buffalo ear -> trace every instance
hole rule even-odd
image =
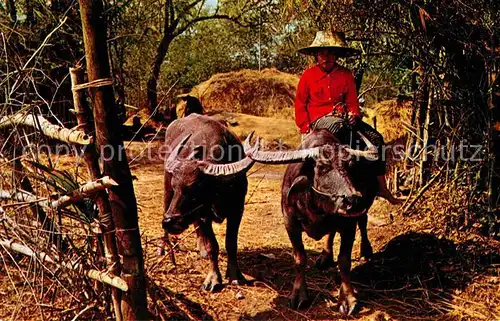
[[[303,195],[302,196],[309,191],[311,185],[308,178],[306,176],[302,175],[296,178],[293,182],[287,194],[287,200],[289,204],[293,204],[297,202],[299,196]]]
[[[204,158],[205,151],[205,147],[201,145],[198,145],[194,147],[192,153],[189,155],[188,160],[203,160]]]

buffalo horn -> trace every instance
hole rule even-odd
[[[214,176],[229,176],[248,171],[253,165],[254,161],[248,156],[236,162],[225,164],[203,163],[200,167],[203,173],[207,175]]]
[[[363,157],[369,160],[373,161],[378,160],[378,153],[375,146],[369,141],[367,137],[360,132],[358,131],[357,133],[365,143],[368,149],[364,151],[351,149],[352,148],[346,148],[346,150],[350,155],[358,157]]]
[[[285,164],[304,161],[305,159],[312,158],[314,159],[320,157],[321,147],[314,147],[312,148],[304,149],[292,151],[279,151],[275,152],[269,151],[260,151],[256,150],[249,155],[252,159],[258,162],[268,164]]]
[[[182,140],[174,149],[170,154],[168,158],[165,162],[165,168],[168,172],[172,172],[175,167],[179,164],[179,160],[177,158],[188,140],[191,136],[191,134],[190,134],[186,136],[182,139]]]

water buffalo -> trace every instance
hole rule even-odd
[[[237,264],[237,237],[244,206],[244,201],[247,190],[247,179],[245,174],[255,162],[246,156],[239,139],[219,121],[199,114],[191,114],[170,124],[167,130],[165,140],[166,146],[175,146],[171,152],[166,154],[164,188],[164,215],[162,225],[165,231],[164,241],[167,241],[168,234],[180,234],[192,224],[197,228],[198,246],[201,256],[210,258],[211,266],[202,287],[210,292],[221,289],[222,279],[218,264],[219,247],[212,228],[212,221],[220,223],[227,218],[226,245],[228,260],[226,276],[233,285],[247,283]]]
[[[256,161],[271,164],[290,164],[285,173],[282,188],[282,209],[288,234],[293,247],[296,271],[296,275],[288,305],[295,309],[304,307],[310,303],[305,278],[306,256],[302,239],[302,232],[317,240],[328,234],[326,245],[317,263],[321,269],[333,264],[333,255],[332,246],[335,233],[339,232],[341,236],[341,245],[338,259],[341,281],[339,300],[339,311],[344,314],[351,314],[356,305],[356,300],[350,280],[351,258],[352,247],[355,237],[356,225],[359,224],[362,235],[361,256],[370,256],[373,252],[366,233],[367,211],[373,202],[377,192],[376,176],[370,173],[370,162],[376,160],[379,156],[373,145],[362,134],[358,133],[368,148],[366,151],[354,150],[344,145],[329,131],[323,129],[313,132],[305,138],[298,150],[290,151],[266,152],[255,150],[248,155]]]
[[[181,98],[184,102],[185,100],[184,118],[185,117],[195,113],[200,114],[204,114],[203,107],[199,99],[193,96],[189,95],[184,95],[186,96],[181,96]]]

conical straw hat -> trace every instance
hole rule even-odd
[[[344,57],[356,55],[360,55],[360,51],[356,49],[348,47],[346,42],[344,33],[338,32],[333,33],[330,31],[318,31],[314,40],[310,46],[299,49],[298,52],[307,55],[315,55],[319,50],[324,49],[328,49],[334,52],[339,57]]]

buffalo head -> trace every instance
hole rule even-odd
[[[205,215],[217,215],[210,207],[212,203],[214,184],[220,183],[231,184],[231,180],[243,175],[253,166],[254,162],[251,158],[239,156],[237,161],[230,163],[217,164],[207,160],[203,156],[206,148],[202,146],[196,146],[190,155],[184,158],[180,157],[181,152],[189,139],[192,135],[188,135],[176,146],[165,162],[165,169],[171,176],[170,184],[172,189],[172,198],[169,207],[164,215],[162,225],[165,230],[172,234],[179,234],[189,227],[189,225],[199,219],[203,219]],[[235,145],[238,149],[240,154],[243,152],[240,145]],[[250,146],[247,141],[244,146]],[[217,221],[217,217],[212,218]]]
[[[336,213],[346,216],[356,216],[364,213],[366,206],[363,195],[354,187],[351,172],[357,158],[362,158],[374,161],[378,159],[378,154],[375,147],[363,134],[358,133],[369,149],[362,151],[352,149],[339,143],[330,143],[315,147],[291,151],[282,151],[274,152],[253,150],[249,155],[254,161],[270,164],[285,164],[298,162],[313,161],[312,170],[309,174],[301,173],[295,178],[288,191],[287,200],[288,204],[295,204],[297,197],[312,197],[315,201],[315,205],[325,213]]]

